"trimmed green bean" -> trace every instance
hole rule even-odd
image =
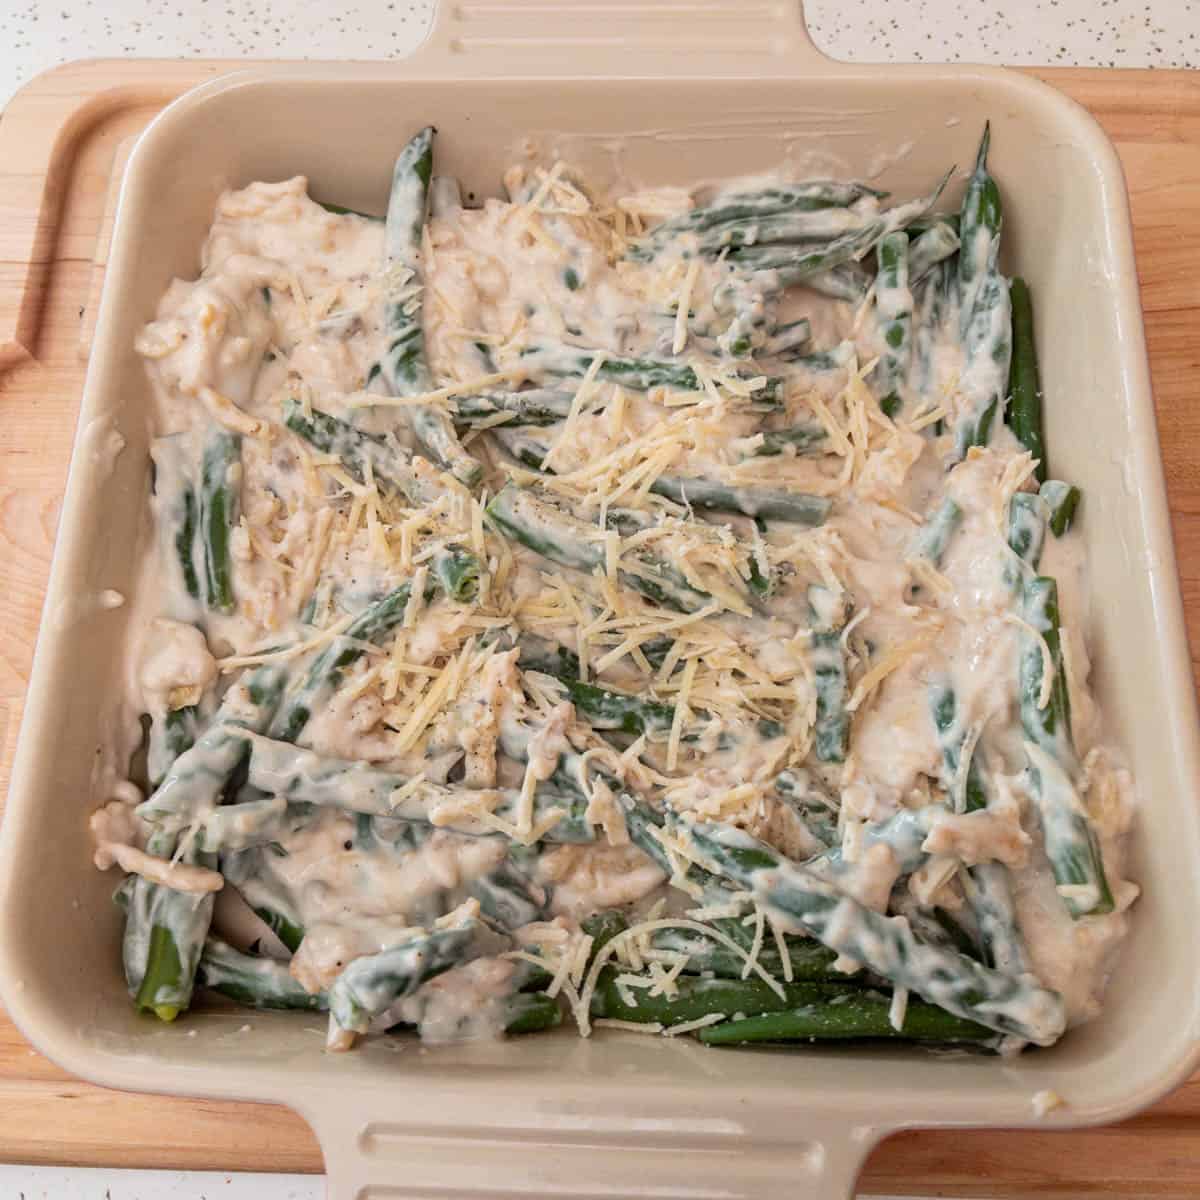
[[[772,457],[793,452],[798,455],[823,452],[829,436],[824,427],[814,422],[807,422],[777,430],[765,431],[756,436],[760,439],[747,453],[745,457]]]
[[[313,711],[322,705],[341,683],[346,670],[359,660],[365,652],[363,642],[378,644],[402,622],[411,592],[411,585],[405,582],[368,608],[322,650],[312,662],[304,678],[271,724],[271,737],[293,743],[304,729]]]
[[[842,635],[844,624],[844,609],[828,589],[820,585],[812,585],[808,590],[808,601],[812,626],[810,655],[816,683],[817,707],[813,747],[814,756],[821,762],[843,762],[847,752],[850,718],[846,710],[848,686]]]
[[[814,1042],[824,1040],[880,1039],[939,1044],[973,1043],[993,1049],[999,1040],[994,1031],[981,1024],[952,1014],[938,1006],[911,999],[906,1003],[903,1025],[897,1030],[891,1023],[891,997],[877,991],[862,989],[842,989],[831,996],[821,997],[781,1012],[766,1013],[709,1026],[698,1031],[699,1040],[707,1045],[722,1046],[762,1043]]]
[[[323,993],[309,994],[290,973],[285,963],[266,957],[260,957],[239,951],[211,933],[205,941],[197,972],[197,983],[220,993],[246,1006],[263,1009],[324,1011],[328,1006],[328,997]]]
[[[719,194],[712,203],[664,221],[654,227],[642,241],[633,245],[627,253],[627,257],[649,261],[668,243],[680,234],[701,234],[717,226],[793,213],[812,213],[834,208],[847,208],[865,197],[881,198],[888,194],[869,188],[866,184],[831,181],[811,181],[806,183]]]
[[[285,426],[320,451],[336,455],[349,475],[359,483],[364,483],[369,470],[376,482],[399,491],[414,504],[422,505],[436,498],[438,490],[412,470],[400,447],[388,443],[384,438],[363,432],[349,423],[315,408],[306,413],[301,402],[289,397],[283,407]]]
[[[732,486],[710,480],[659,475],[650,486],[650,491],[678,503],[695,508],[739,513],[757,519],[782,521],[810,526],[820,525],[826,520],[832,503],[826,498],[799,492],[751,486]]]
[[[152,788],[156,789],[175,760],[194,744],[201,720],[197,706],[188,706],[152,716],[147,747],[147,774]]]
[[[1057,480],[1047,480],[1042,483],[1039,493],[1048,506],[1048,524],[1055,537],[1063,537],[1071,528],[1081,496],[1080,490],[1076,487]]]
[[[775,273],[779,276],[781,288],[797,282],[815,292],[835,300],[856,304],[860,303],[866,296],[871,284],[871,276],[858,262],[850,261],[823,271],[805,274],[795,279],[786,268]]]
[[[458,927],[437,930],[388,948],[376,954],[359,957],[350,962],[337,977],[329,990],[329,1008],[333,1021],[339,1029],[358,1034],[367,1033],[372,1020],[392,1006],[396,1001],[412,994],[426,981],[479,955],[482,951],[479,935],[482,926],[471,920]]]
[[[909,554],[909,559],[921,559],[936,567],[940,565],[951,540],[961,522],[963,514],[959,505],[949,497],[944,497],[941,503],[929,516],[914,538]]]
[[[909,287],[909,238],[904,232],[896,232],[883,237],[877,248],[878,270],[875,295],[876,318],[882,347],[879,359],[871,379],[882,410],[889,418],[895,417],[903,407],[902,382],[909,373],[912,356],[913,297]]]
[[[1005,419],[1019,442],[1037,461],[1035,476],[1039,483],[1047,480],[1047,469],[1043,421],[1043,398],[1036,349],[1031,293],[1024,279],[1016,276],[1011,282],[1009,292],[1011,309],[1012,349],[1008,380],[1009,398]]]
[[[476,555],[457,545],[449,545],[433,557],[433,575],[448,598],[459,604],[470,604],[478,597],[481,573],[481,565]]]
[[[1111,912],[1114,905],[1097,836],[1072,779],[1079,769],[1071,731],[1069,696],[1062,654],[1057,589],[1054,579],[1038,576],[1024,585],[1023,616],[1041,640],[1025,639],[1019,659],[1019,705],[1033,777],[1035,795],[1041,817],[1047,858],[1069,913],[1077,919],[1088,914]],[[1041,708],[1045,663],[1042,642],[1048,651],[1053,674],[1048,702]]]
[[[1036,493],[1018,492],[1013,495],[1009,505],[1007,539],[1010,549],[1031,573],[1036,572],[1040,561],[1044,545],[1046,529],[1050,519],[1049,507],[1044,498]],[[1014,584],[1020,581],[1014,577]]]
[[[974,170],[965,192],[960,217],[961,250],[958,255],[957,287],[960,327],[966,361],[959,387],[967,404],[955,427],[955,454],[961,460],[972,446],[988,444],[996,413],[1002,412],[1007,391],[1012,344],[1011,308],[1008,287],[998,268],[1002,213],[999,191],[986,166],[991,131],[985,126]]]
[[[210,436],[204,448],[199,503],[199,522],[202,547],[204,589],[207,608],[224,613],[232,613],[235,606],[230,540],[233,529],[238,525],[240,512],[241,462],[241,437],[219,427]]]
[[[723,979],[742,979],[745,969],[746,958],[733,952],[714,939],[688,929],[661,929],[651,935],[651,946],[656,949],[687,955],[689,960],[685,968],[687,974],[710,974]],[[845,982],[849,977],[847,973],[834,970],[833,965],[838,956],[813,939],[788,936],[786,941],[793,979],[797,981],[832,981]],[[767,973],[779,979],[784,977],[783,960],[770,938],[758,953],[757,962]],[[749,950],[745,927],[738,921],[712,921],[713,926]]]
[[[605,546],[596,535],[597,527],[563,512],[530,491],[509,484],[500,491],[487,507],[488,517],[500,532],[546,558],[561,565],[590,573],[605,566]],[[708,594],[692,587],[672,565],[648,555],[638,555],[639,572],[622,571],[619,578],[623,584],[658,604],[685,612],[694,612],[706,606],[711,600]]]
[[[704,386],[692,367],[668,359],[622,357],[601,351],[552,342],[543,342],[530,347],[522,353],[521,364],[544,375],[567,377],[584,376],[598,355],[604,355],[595,376],[602,380],[619,384],[633,391],[646,391],[661,387],[684,391],[702,391]],[[755,374],[742,374],[740,378],[761,380],[753,395],[754,401],[776,403],[780,397],[784,380]]]
[[[562,421],[568,416],[573,402],[573,393],[567,390],[547,389],[531,389],[523,391],[495,391],[451,398],[449,404],[456,420],[468,424],[488,419],[502,412],[513,413],[512,426],[539,426],[552,425]]]
[[[949,258],[959,249],[960,243],[955,221],[946,218],[935,220],[923,231],[914,237],[909,248],[909,284],[914,285],[923,280],[935,266]]]
[[[422,240],[432,166],[434,129],[426,126],[403,148],[396,162],[389,201],[386,232],[389,290],[385,299],[384,320],[387,342],[382,362],[384,380],[393,396],[419,395],[433,390],[433,381],[426,361],[422,320],[423,301]],[[439,463],[467,487],[474,487],[482,477],[483,466],[462,447],[448,414],[429,405],[415,405],[406,410],[415,436]]]

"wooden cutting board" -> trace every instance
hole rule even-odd
[[[0,795],[7,788],[70,453],[119,178],[133,138],[164,105],[191,86],[239,64],[222,62],[92,61],[42,75],[14,98],[0,120],[0,369],[9,368],[0,379]],[[1143,301],[1173,521],[1192,646],[1200,646],[1200,332],[1200,78],[1187,72],[1046,70],[1034,72],[1090,108],[1117,144],[1130,185]],[[32,1050],[0,1012],[0,1161],[216,1169],[321,1171],[321,1152],[307,1124],[285,1108],[115,1093],[74,1080]],[[1152,1109],[1113,1128],[1076,1132],[916,1132],[893,1136],[870,1157],[859,1187],[865,1193],[1006,1197],[1047,1196],[1200,1197],[1200,1074]]]

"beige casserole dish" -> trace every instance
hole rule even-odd
[[[837,65],[813,50],[794,5],[707,0],[662,0],[650,4],[485,1],[444,6],[430,41],[405,64],[302,65],[244,70],[198,88],[167,109],[142,138],[129,164],[0,848],[0,994],[17,1025],[39,1049],[76,1074],[112,1087],[288,1103],[314,1124],[325,1154],[332,1196],[847,1197],[866,1153],[889,1132],[912,1126],[1019,1126],[1038,1122],[1031,1098],[1049,1088],[1068,1102],[1039,1122],[1055,1128],[1117,1120],[1161,1096],[1194,1069],[1200,1028],[1200,846],[1196,709],[1151,399],[1125,187],[1115,150],[1086,112],[1045,85],[998,69]],[[120,970],[120,915],[110,901],[113,881],[91,868],[86,823],[92,769],[129,610],[87,602],[105,589],[130,590],[148,483],[149,387],[132,342],[172,276],[193,276],[218,192],[304,172],[316,196],[380,212],[396,148],[420,123],[438,124],[442,170],[487,193],[526,137],[541,154],[565,157],[604,178],[619,170],[649,185],[760,171],[783,161],[877,179],[900,195],[918,194],[948,161],[969,164],[985,117],[993,122],[993,169],[1005,194],[1007,271],[1018,266],[1037,294],[1048,424],[1057,470],[1085,489],[1097,692],[1141,787],[1131,875],[1145,890],[1102,1016],[1052,1048],[1013,1059],[932,1055],[904,1049],[725,1051],[608,1031],[584,1042],[568,1032],[511,1044],[472,1044],[427,1051],[377,1040],[351,1056],[321,1053],[323,1025],[311,1016],[259,1013],[201,1013],[167,1027],[132,1012]]]

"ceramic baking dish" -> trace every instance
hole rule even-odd
[[[980,68],[841,66],[818,55],[789,4],[664,0],[654,4],[490,1],[443,8],[430,41],[408,62],[382,65],[303,65],[245,70],[199,88],[168,108],[144,135],[128,167],[0,849],[0,995],[16,1023],[39,1049],[76,1074],[113,1087],[289,1103],[314,1124],[325,1154],[332,1197],[846,1197],[867,1151],[889,1132],[906,1127],[1034,1124],[1033,1095],[1050,1088],[1068,1101],[1043,1122],[1058,1127],[1115,1120],[1155,1100],[1196,1065],[1200,944],[1197,719],[1148,378],[1125,187],[1114,149],[1085,112],[1050,88],[1018,75]],[[412,1044],[378,1039],[351,1055],[322,1054],[323,1023],[295,1014],[196,1013],[170,1027],[133,1014],[121,978],[114,878],[92,870],[85,827],[95,749],[105,736],[106,696],[118,669],[126,613],[86,602],[102,589],[129,590],[146,506],[149,391],[132,340],[173,275],[191,276],[220,189],[304,172],[318,197],[381,212],[395,150],[420,123],[438,124],[439,168],[485,194],[522,149],[571,160],[604,181],[619,173],[652,184],[761,170],[787,160],[814,173],[864,174],[902,196],[924,192],[949,161],[969,164],[985,117],[993,123],[992,166],[1006,197],[1006,270],[1020,269],[1035,290],[1055,472],[1083,486],[1094,595],[1090,629],[1099,691],[1116,742],[1128,750],[1142,800],[1131,875],[1146,889],[1103,1015],[1053,1048],[1011,1061],[890,1049],[777,1051],[727,1050],[611,1032],[583,1042],[569,1034],[424,1051]],[[126,444],[115,460],[101,452],[114,428]]]

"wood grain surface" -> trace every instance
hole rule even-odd
[[[5,794],[32,658],[107,247],[100,231],[111,226],[114,164],[123,164],[131,139],[170,98],[235,64],[98,61],[71,65],[38,78],[14,99],[0,120],[0,367],[9,367],[0,381],[0,795]],[[1130,185],[1143,301],[1173,523],[1195,666],[1200,634],[1200,341],[1200,77],[1186,72],[1047,70],[1035,72],[1091,109],[1117,144]],[[321,1153],[308,1126],[287,1109],[111,1092],[75,1080],[33,1051],[0,1012],[0,1161],[220,1169],[321,1171]],[[910,1132],[890,1138],[871,1155],[860,1184],[861,1193],[1005,1197],[1200,1197],[1200,1079],[1199,1075],[1148,1111],[1115,1127],[1075,1132]]]

